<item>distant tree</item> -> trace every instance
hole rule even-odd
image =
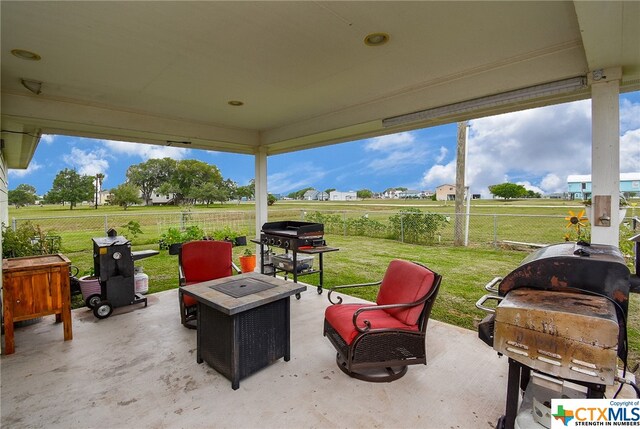
[[[50,191],[44,194],[43,197],[43,203],[48,204],[55,204],[61,201],[59,197],[54,190],[50,190]]]
[[[194,192],[197,188],[202,186],[207,183],[212,183],[221,189],[224,185],[222,175],[217,167],[198,160],[182,160],[177,162],[175,170],[167,182],[170,186],[161,189],[170,189],[175,195],[176,202],[180,203],[184,202],[189,203],[195,203]]]
[[[223,203],[230,199],[230,192],[228,188],[210,182],[202,185],[198,187],[193,189],[188,197],[196,201],[200,201],[204,203],[208,206],[213,202],[218,202]]]
[[[36,190],[33,186],[26,184],[20,184],[13,190],[8,191],[8,203],[13,205],[17,208],[27,205],[35,203],[37,198]]]
[[[231,199],[235,199],[238,191],[238,184],[234,181],[230,179],[225,179],[227,180],[222,181],[220,188],[224,192],[220,194],[221,198],[224,194],[224,199],[217,199],[214,201],[218,201],[223,203]]]
[[[268,206],[272,206],[277,201],[277,197],[276,197],[272,194],[268,194],[268,197],[267,202]]]
[[[373,192],[367,189],[362,189],[357,191],[357,197],[362,199],[371,198],[373,197]]]
[[[527,190],[527,193],[526,198],[541,198],[541,194],[532,190]]]
[[[492,185],[488,187],[490,193],[496,197],[505,199],[506,200],[516,198],[522,198],[527,196],[527,191],[524,186],[512,183],[506,182],[501,184]]]
[[[168,182],[176,168],[177,161],[166,157],[162,159],[149,159],[148,161],[130,166],[126,173],[128,182],[137,186],[140,190],[144,201],[146,205],[150,205],[153,191],[158,189],[164,183]]]
[[[69,202],[71,210],[75,207],[78,202],[87,201],[92,201],[94,190],[94,177],[92,176],[78,174],[74,169],[66,168],[56,174],[49,197],[50,201],[54,203],[62,203]]]
[[[143,201],[139,196],[140,191],[136,186],[130,183],[125,183],[119,185],[115,188],[111,190],[111,194],[109,198],[109,203],[112,205],[117,205],[123,207],[125,211],[130,205],[139,204]]]
[[[239,186],[236,190],[235,197],[237,198],[238,202],[239,203],[242,198],[246,198],[248,200],[254,197],[254,191],[252,186],[250,185],[246,185],[248,186]]]
[[[336,191],[336,189],[337,188],[329,188],[324,191],[328,196],[331,192]]]

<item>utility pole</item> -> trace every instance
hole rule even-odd
[[[467,121],[462,121],[457,124],[457,144],[456,167],[456,178],[455,207],[454,246],[464,246],[464,227],[465,223],[464,202],[466,179],[466,141]]]
[[[101,187],[102,181],[105,175],[101,173],[97,173],[95,179],[95,209],[99,208],[98,207],[98,198]]]

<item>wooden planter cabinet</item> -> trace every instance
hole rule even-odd
[[[52,314],[56,314],[56,322],[63,321],[64,340],[72,340],[72,335],[69,272],[70,261],[62,254],[3,259],[3,311],[5,335],[5,354],[11,354],[15,351],[13,322],[32,319]]]

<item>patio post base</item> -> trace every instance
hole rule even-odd
[[[376,368],[367,369],[361,372],[349,371],[347,367],[347,362],[342,357],[340,353],[337,353],[336,360],[337,365],[343,372],[351,377],[364,381],[373,382],[390,382],[398,379],[404,376],[407,372],[407,366],[394,367]]]

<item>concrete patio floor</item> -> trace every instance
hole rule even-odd
[[[73,311],[73,341],[63,342],[62,324],[55,324],[52,315],[38,323],[16,329],[16,354],[1,356],[1,428],[194,428],[208,427],[223,428],[493,428],[505,407],[507,361],[479,340],[475,332],[431,320],[427,330],[427,365],[411,365],[406,376],[392,383],[369,383],[350,378],[336,367],[334,348],[322,335],[323,313],[328,304],[326,292],[319,296],[311,286],[300,300],[291,299],[291,358],[290,362],[279,361],[242,380],[238,390],[233,391],[229,381],[205,363],[196,364],[196,331],[180,326],[176,290],[150,295],[148,308],[137,305],[119,308],[107,319],[97,320],[87,308]]]

